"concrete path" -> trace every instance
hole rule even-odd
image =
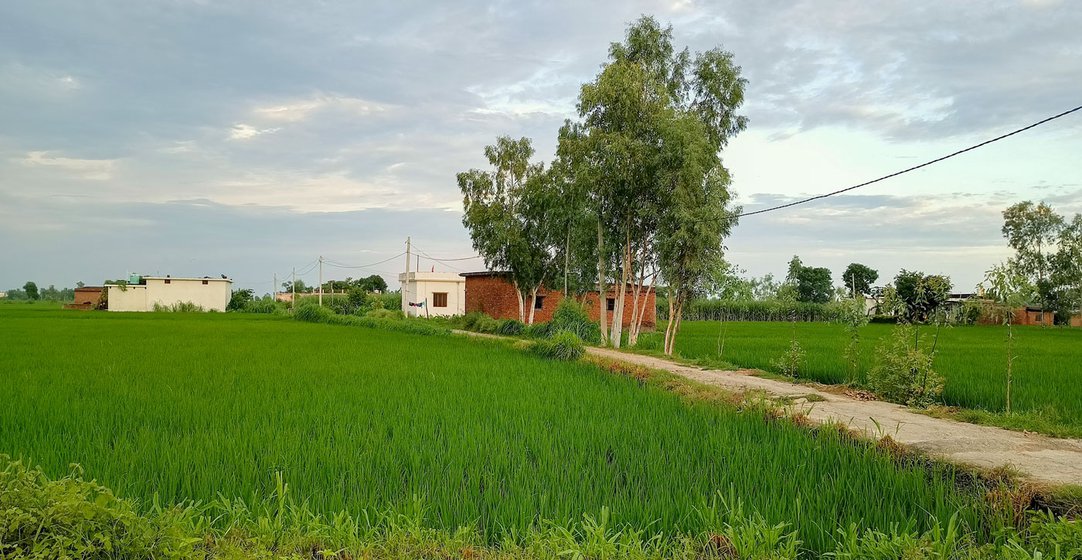
[[[801,385],[757,377],[750,372],[713,370],[682,365],[663,359],[608,349],[591,347],[586,350],[592,355],[666,371],[703,383],[735,391],[760,390],[773,395],[794,398],[809,418],[817,422],[838,421],[873,438],[888,435],[901,443],[913,447],[931,456],[955,463],[987,468],[1009,465],[1035,482],[1050,485],[1070,484],[1082,485],[1082,440],[1058,439],[1040,435],[931,417],[914,412],[903,406],[877,401],[863,401]],[[799,398],[811,394],[819,395],[821,402],[808,402]]]

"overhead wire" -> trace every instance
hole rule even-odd
[[[858,189],[935,164],[1018,134],[1063,117],[1082,110],[1082,105],[1078,106],[1012,131],[922,163],[858,184],[826,193],[787,203],[763,209],[743,213],[727,217],[727,219],[734,219],[768,213],[808,203]]]

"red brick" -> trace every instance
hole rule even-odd
[[[502,275],[495,273],[487,274],[465,274],[465,312],[481,312],[498,319],[519,319],[518,295],[512,284]],[[550,322],[554,312],[563,297],[562,291],[543,288],[538,291],[538,297],[543,298],[541,308],[534,311],[534,322]],[[656,324],[655,292],[651,290],[645,300],[645,315],[641,324],[644,329],[654,329]],[[584,302],[591,318],[595,322],[599,320],[598,291],[593,291],[585,295]],[[623,321],[625,327],[629,326],[631,321],[633,292],[629,289],[625,298]],[[609,291],[608,298],[615,298],[616,291]],[[524,311],[529,317],[529,308]]]

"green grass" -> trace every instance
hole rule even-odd
[[[791,522],[810,551],[831,550],[836,529],[850,525],[887,530],[895,523],[923,530],[958,513],[967,527],[986,537],[1001,524],[982,501],[980,489],[958,487],[952,468],[903,467],[873,446],[853,443],[829,430],[813,432],[751,412],[683,402],[676,395],[585,364],[548,361],[496,343],[299,322],[270,316],[226,314],[122,314],[67,312],[4,305],[0,312],[0,452],[24,459],[54,476],[68,472],[69,463],[81,463],[86,474],[124,496],[167,503],[233,497],[257,500],[274,492],[275,472],[281,472],[294,495],[320,513],[372,511],[405,506],[418,497],[426,506],[425,522],[436,528],[474,527],[490,539],[521,532],[545,519],[567,525],[609,507],[614,523],[654,534],[697,533],[711,529],[696,509],[720,493],[737,498],[772,523]]]
[[[1012,396],[1012,408],[1019,413],[1015,419],[998,419],[1010,427],[1036,427],[1066,435],[1082,436],[1082,329],[1027,327],[1015,327],[1015,354]],[[975,409],[971,419],[993,421],[980,411],[998,413],[1004,410],[1006,379],[1006,329],[994,326],[944,327],[940,332],[934,366],[946,379],[943,398],[946,405]],[[676,353],[685,358],[729,363],[738,366],[774,371],[773,361],[788,347],[794,326],[789,323],[765,322],[683,322],[676,344]],[[801,377],[832,384],[848,382],[847,368],[843,357],[846,335],[841,325],[826,323],[796,323],[796,338],[807,353]],[[861,373],[856,382],[863,383],[867,372],[874,364],[876,345],[891,332],[892,325],[872,324],[861,329]],[[935,331],[934,327],[921,327],[923,343],[930,344]],[[660,333],[650,333],[643,342],[646,346],[659,345]]]

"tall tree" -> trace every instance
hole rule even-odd
[[[29,281],[24,284],[23,289],[28,299],[35,301],[40,299],[40,295],[39,290],[35,282]]]
[[[1052,249],[1057,241],[1064,223],[1064,219],[1043,202],[1035,205],[1029,200],[1011,206],[1003,211],[1004,224],[1002,228],[1002,232],[1008,243],[1016,252],[1014,266],[1031,277],[1038,290],[1041,307],[1046,307],[1050,302],[1053,289],[1050,283]]]
[[[802,267],[798,270],[796,288],[798,301],[814,303],[828,303],[833,297],[833,283],[831,270],[821,267]]]
[[[851,298],[860,294],[866,295],[870,294],[872,286],[877,280],[879,276],[878,271],[860,263],[852,263],[847,266],[843,275],[843,280]]]
[[[895,278],[894,285],[894,296],[893,306],[904,322],[914,323],[927,322],[949,297],[952,284],[948,277],[940,275],[929,275],[916,271],[909,271],[902,269]]]
[[[612,286],[616,299],[610,325],[603,324],[603,332],[612,346],[620,346],[626,297],[632,296],[629,341],[633,343],[643,316],[643,311],[653,282],[661,268],[673,265],[657,260],[662,224],[673,221],[673,214],[688,215],[672,202],[677,195],[670,187],[673,177],[697,157],[685,157],[668,148],[666,141],[676,138],[688,145],[704,145],[714,159],[731,137],[746,127],[746,118],[735,113],[743,101],[745,82],[730,53],[715,49],[692,56],[687,49],[678,52],[672,43],[672,27],[661,27],[654,18],[644,17],[629,27],[624,42],[610,45],[609,60],[595,80],[582,87],[578,107],[581,122],[579,134],[562,138],[562,152],[577,154],[578,172],[589,178],[592,187],[589,200],[596,227],[597,278],[602,295]],[[699,170],[699,178],[710,175],[702,170],[721,166],[720,160]],[[602,323],[610,323],[602,300]],[[665,230],[675,235],[681,228],[669,227]],[[714,221],[725,219],[725,215],[714,215]],[[692,142],[689,135],[701,137]]]
[[[551,228],[546,223],[547,197],[553,175],[545,172],[543,166],[529,162],[535,152],[528,138],[513,139],[502,135],[494,145],[485,147],[485,155],[493,169],[487,171],[475,169],[457,174],[457,178],[464,202],[463,223],[470,232],[474,247],[491,270],[506,271],[518,295],[519,319],[532,324],[536,294],[552,269],[553,260]]]

